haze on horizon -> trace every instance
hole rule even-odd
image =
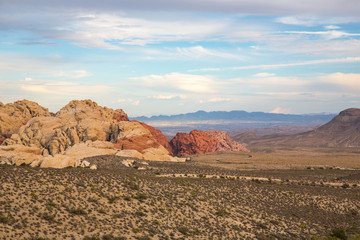
[[[131,116],[187,113],[199,110],[212,111],[224,111],[237,110],[285,113],[308,113],[327,112],[336,113],[349,107],[360,107],[360,0],[306,0],[302,1],[262,0],[226,0],[173,1],[153,0],[143,1],[105,0],[101,1],[81,0],[46,1],[42,0],[0,0],[0,102],[7,103],[22,99],[35,101],[55,112],[73,99],[91,99],[103,106],[123,109]]]

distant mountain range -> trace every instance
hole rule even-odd
[[[360,147],[360,109],[356,108],[350,108],[341,112],[329,122],[311,131],[287,136],[277,136],[273,135],[263,136],[256,135],[255,133],[243,133],[233,138],[236,140],[247,144],[250,146],[258,145],[267,146],[296,146],[319,147]]]
[[[300,115],[296,114],[282,114],[258,112],[234,111],[215,111],[211,112],[201,111],[196,111],[198,112],[166,116],[168,115],[163,115],[148,117],[143,116],[131,118],[133,120],[141,121],[149,124],[161,130],[166,136],[172,136],[179,132],[188,132],[194,129],[206,131],[207,130],[218,130],[230,132],[237,129],[256,128],[264,128],[276,126],[300,126],[313,127],[321,125],[331,120],[336,115],[327,113],[315,114],[304,114]]]

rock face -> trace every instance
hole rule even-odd
[[[250,152],[249,150],[239,143],[235,141],[226,133],[221,131],[215,130],[210,130],[205,132],[212,138],[218,141],[218,143],[216,147],[216,151],[235,151]]]
[[[26,107],[26,100],[24,109],[26,122],[22,122],[23,125],[18,124],[12,129],[6,125],[6,131],[13,134],[2,138],[2,143],[0,147],[0,161],[12,164],[32,164],[32,166],[49,167],[61,167],[85,165],[80,160],[85,157],[100,155],[110,155],[115,154],[120,150],[133,150],[139,153],[137,157],[147,160],[172,160],[171,154],[157,141],[160,134],[149,127],[147,128],[140,122],[130,122],[125,112],[121,109],[115,110],[108,108],[99,106],[94,102],[90,100],[82,100],[84,101],[73,100],[54,115],[48,114],[41,106],[37,112],[30,110],[28,111],[34,115],[32,118],[26,111],[32,107]],[[28,149],[18,147],[12,151],[10,146],[21,146],[36,149],[30,153]],[[159,135],[155,138],[149,129]],[[31,106],[37,106],[30,102]]]
[[[4,104],[0,102],[0,135],[10,134],[14,133],[23,125],[27,123],[30,119],[34,117],[47,116],[52,116],[48,109],[42,107],[35,102],[30,101],[26,100],[20,100],[22,101],[17,101],[13,103]]]
[[[278,137],[266,136],[249,139],[247,143],[250,145],[262,145],[267,146],[271,145],[286,146],[294,146],[317,147],[360,147],[360,109],[356,108],[350,108],[341,112],[329,122],[311,131],[299,134]]]
[[[194,130],[189,133],[179,133],[169,142],[173,149],[173,153],[177,156],[183,156],[188,155],[208,153],[220,151],[250,151],[246,149],[246,148],[239,144],[234,142],[226,133],[219,131],[212,131],[206,132]]]
[[[166,149],[171,153],[172,153],[172,148],[169,143],[167,137],[159,130],[145,123],[134,120],[133,122],[137,122],[141,124],[144,127],[150,131],[152,135],[157,141],[159,143]]]

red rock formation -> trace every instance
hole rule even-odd
[[[226,133],[219,131],[211,131],[205,132],[196,130],[192,130],[189,134],[185,133],[179,133],[169,142],[173,149],[173,153],[177,156],[182,156],[196,154],[201,154],[214,152],[221,151],[242,151],[249,152],[249,150],[244,147],[240,144],[232,140]]]
[[[113,115],[113,119],[117,121],[117,122],[122,121],[129,121],[127,114],[121,109],[117,109]]]
[[[216,147],[216,151],[237,151],[250,152],[249,150],[239,143],[235,141],[226,133],[221,131],[215,130],[210,130],[205,132],[211,137],[215,139],[219,142],[217,146]]]
[[[212,138],[206,133],[202,131],[194,130],[189,133],[177,133],[175,137],[170,141],[170,145],[172,146],[173,152],[176,156],[181,156],[197,154],[202,154],[206,153],[215,152],[216,147],[219,143],[218,141]]]
[[[145,123],[138,121],[134,120],[131,122],[137,122],[141,124],[144,127],[150,131],[153,136],[164,148],[168,150],[171,155],[172,153],[172,148],[169,143],[168,140],[164,134],[159,130]]]
[[[132,136],[128,138],[126,138],[118,139],[116,143],[114,143],[114,147],[121,150],[125,149],[129,149],[136,150],[141,153],[143,153],[145,149],[152,148],[157,148],[161,145],[150,135],[140,135],[138,136]]]

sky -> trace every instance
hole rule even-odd
[[[356,0],[183,0],[61,0],[0,0],[0,102],[7,103],[23,99],[34,100],[54,113],[73,99],[91,99],[100,105],[116,109],[121,108],[130,116],[168,115],[198,111],[223,111],[238,110],[296,114],[328,112],[335,113],[350,107],[360,107],[360,1]]]

